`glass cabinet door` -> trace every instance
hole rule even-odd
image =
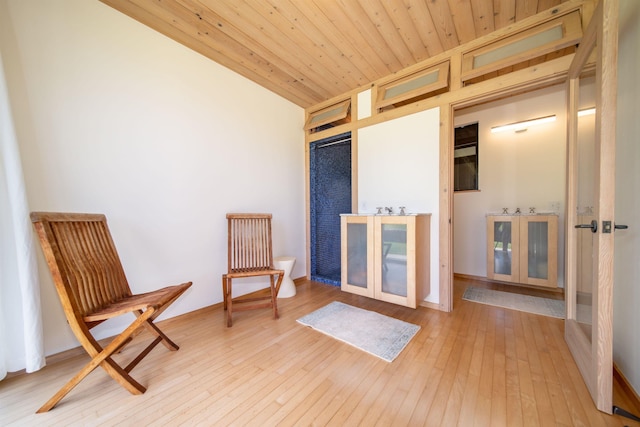
[[[376,278],[375,287],[375,298],[385,301],[410,307],[416,308],[416,216],[381,216],[375,218],[375,232],[374,236],[376,244],[375,255],[374,253]]]
[[[520,220],[520,232],[521,246],[520,263],[521,267],[520,274],[520,283],[549,287],[557,287],[557,237],[558,217],[555,215],[539,215],[535,216],[523,216]]]
[[[512,234],[512,221],[495,221],[494,224],[493,244],[494,262],[493,270],[496,274],[507,275],[512,275],[512,263],[513,255]]]
[[[493,279],[514,282],[518,282],[520,261],[519,256],[519,217],[506,215],[487,216],[487,277]]]
[[[528,244],[527,249],[528,253],[527,262],[527,274],[529,278],[543,279],[544,280],[548,279],[548,251],[549,247],[548,234],[548,222],[528,222],[527,227]]]
[[[382,240],[378,242],[381,255],[381,286],[382,292],[407,297],[407,226],[404,224],[381,224],[381,232]]]
[[[366,288],[368,283],[367,268],[368,261],[367,258],[367,247],[369,243],[367,237],[367,224],[359,223],[347,223],[347,282],[351,285]]]
[[[341,219],[341,257],[342,261],[341,270],[341,289],[356,294],[370,297],[374,297],[374,273],[373,258],[374,248],[373,218],[365,216],[342,216]]]

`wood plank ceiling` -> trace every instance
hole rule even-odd
[[[433,56],[560,4],[564,0],[100,0],[112,7],[304,108],[308,107],[368,84]]]

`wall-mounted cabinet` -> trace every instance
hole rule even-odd
[[[430,214],[414,214],[410,215],[341,215],[342,254],[342,290],[348,292],[414,308],[429,294],[430,274],[430,257],[429,253],[430,229]]]
[[[494,280],[556,288],[557,282],[558,215],[488,215],[487,220],[487,277]]]

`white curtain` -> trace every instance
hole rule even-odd
[[[0,292],[0,380],[8,373],[24,369],[28,372],[33,372],[43,367],[45,363],[39,286],[37,273],[36,252],[29,212],[19,150],[10,108],[7,87],[1,53],[0,56]]]

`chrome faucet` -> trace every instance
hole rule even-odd
[[[385,207],[385,211],[389,214],[393,214],[393,208],[391,207]]]

